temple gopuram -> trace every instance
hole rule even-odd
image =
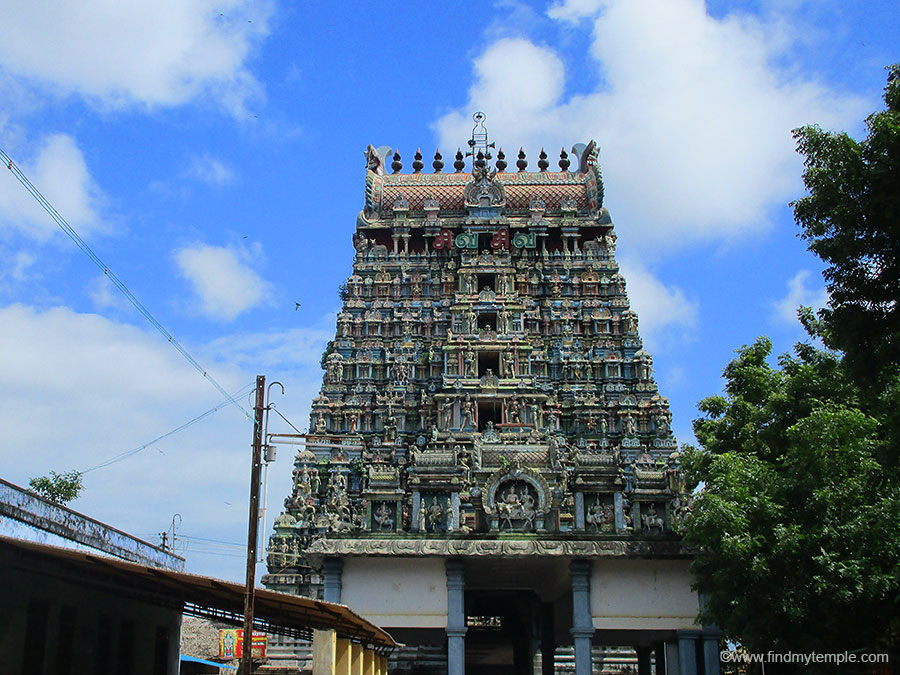
[[[542,149],[534,172],[522,150],[511,168],[501,148],[495,156],[479,113],[466,156],[458,151],[450,172],[438,150],[427,174],[419,151],[405,173],[399,152],[370,146],[366,153],[365,202],[353,234],[356,253],[351,274],[342,288],[336,335],[323,356],[324,382],[312,405],[310,430],[293,462],[293,488],[268,544],[268,588],[341,602],[390,632],[404,646],[390,657],[391,673],[615,673],[631,667],[641,674],[718,675],[718,631],[696,624],[699,606],[688,569],[691,557],[678,536],[679,513],[687,506],[667,399],[660,395],[616,259],[616,234],[607,209],[595,142],[563,150],[554,169]],[[270,656],[303,665],[303,644],[270,642]]]

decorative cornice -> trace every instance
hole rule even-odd
[[[413,539],[324,538],[314,541],[306,551],[307,556],[314,557],[337,556],[430,556],[440,557],[457,556],[480,556],[520,557],[538,555],[561,557],[639,557],[648,556],[691,557],[691,553],[677,540],[653,541],[599,540],[505,540],[483,539]]]

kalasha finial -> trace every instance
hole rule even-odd
[[[474,166],[480,169],[485,167],[486,163],[485,156],[483,152],[480,149],[475,156]]]
[[[434,156],[433,167],[435,173],[441,173],[444,166],[441,153],[439,149],[437,149]]]
[[[461,149],[458,149],[455,159],[454,166],[456,173],[461,173],[465,167],[464,157]]]
[[[528,164],[524,150],[521,146],[518,154],[518,158],[516,164],[519,172],[524,172]]]
[[[505,160],[505,155],[501,147],[497,156],[496,168],[498,172],[504,172],[507,167],[507,163]]]
[[[549,166],[549,162],[547,160],[547,155],[543,147],[539,155],[538,167],[541,172],[546,172]]]
[[[567,172],[570,165],[570,161],[568,158],[568,154],[563,147],[560,154],[559,166],[562,172]]]
[[[395,174],[400,172],[402,168],[401,155],[400,157],[399,151],[395,151],[393,156],[393,160],[391,165],[392,169]]]
[[[414,173],[421,173],[421,171],[424,166],[422,159],[422,154],[420,148],[418,148],[414,156],[414,160],[412,166]]]

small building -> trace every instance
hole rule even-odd
[[[0,537],[0,576],[5,582],[0,602],[0,673],[23,674],[57,673],[61,675],[85,673],[143,675],[174,675],[179,672],[179,639],[182,614],[211,618],[240,626],[243,620],[244,587],[240,584],[148,566],[44,544]],[[254,630],[311,641],[315,630],[323,664],[321,673],[333,672],[331,652],[350,653],[372,665],[372,673],[386,673],[386,656],[397,645],[388,633],[343,606],[259,589],[255,591]]]
[[[82,674],[174,675],[180,672],[219,672],[220,665],[205,659],[190,659],[181,671],[180,641],[183,615],[212,619],[224,625],[242,626],[245,589],[241,584],[183,573],[184,559],[85,515],[0,479],[0,579],[4,580],[0,600],[0,671],[3,675]],[[342,606],[256,589],[254,630],[309,642],[318,630],[324,667],[316,672],[330,673],[329,650],[352,650],[373,665],[373,674],[386,672],[386,655],[397,645],[387,633]]]

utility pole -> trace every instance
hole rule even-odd
[[[250,675],[252,668],[252,646],[256,554],[258,531],[261,454],[263,435],[263,414],[265,406],[265,376],[259,375],[256,382],[256,397],[254,409],[254,419],[252,449],[252,460],[250,486],[247,563],[244,612],[242,656],[240,670],[241,675]]]

